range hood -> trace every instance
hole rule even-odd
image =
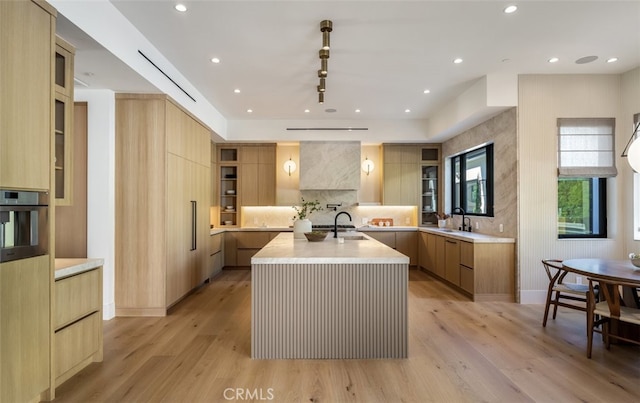
[[[359,190],[361,181],[360,172],[361,145],[359,141],[332,142],[312,141],[300,141],[300,190]]]

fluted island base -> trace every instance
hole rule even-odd
[[[371,262],[377,258],[370,255],[361,263],[355,262],[353,255],[349,263],[307,261],[298,258],[294,264],[276,260],[268,263],[254,263],[261,260],[259,252],[252,264],[252,358],[261,359],[357,359],[406,358],[408,353],[407,297],[408,277],[408,258],[372,239],[359,242],[367,243],[367,247],[386,248],[396,254],[391,260],[387,255],[379,258],[380,263]],[[314,243],[291,240],[297,249],[315,247]],[[343,244],[333,243],[342,253],[352,246],[349,240]]]

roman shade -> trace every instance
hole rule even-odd
[[[558,118],[557,122],[558,130],[558,177],[613,177],[617,175],[617,170],[615,166],[615,143],[614,139],[615,123],[615,118]]]

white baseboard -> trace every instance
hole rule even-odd
[[[103,304],[103,320],[109,320],[115,317],[115,303],[111,303],[107,304]]]
[[[524,291],[520,291],[520,304],[545,304],[546,300],[547,290],[526,290]]]

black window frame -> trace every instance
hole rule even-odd
[[[602,230],[598,233],[580,234],[574,234],[560,233],[558,230],[558,239],[602,239],[608,237],[607,206],[607,178],[601,177],[590,177],[592,178],[578,177],[573,178],[567,177],[558,177],[558,189],[560,180],[586,180],[597,181],[598,185],[598,193],[597,197],[598,207],[598,214],[597,218],[600,223],[599,226]],[[593,210],[593,203],[591,203],[591,212],[589,216],[591,220],[591,228],[593,228],[594,217],[595,217]],[[593,185],[590,188],[590,199],[593,200]],[[559,212],[559,200],[557,200]],[[560,223],[558,219],[557,228]]]
[[[460,167],[460,172],[466,172],[466,157],[470,154],[474,154],[481,150],[485,150],[486,156],[486,167],[487,171],[486,186],[485,190],[486,194],[486,213],[477,213],[464,211],[466,216],[494,217],[494,151],[493,142],[484,146],[476,148],[454,156],[450,158],[451,188],[450,211],[454,212],[454,209],[459,207],[464,209],[467,204],[467,191],[466,182],[461,180],[456,185],[456,171],[455,166],[459,161]],[[459,197],[459,206],[456,205],[457,194]]]

